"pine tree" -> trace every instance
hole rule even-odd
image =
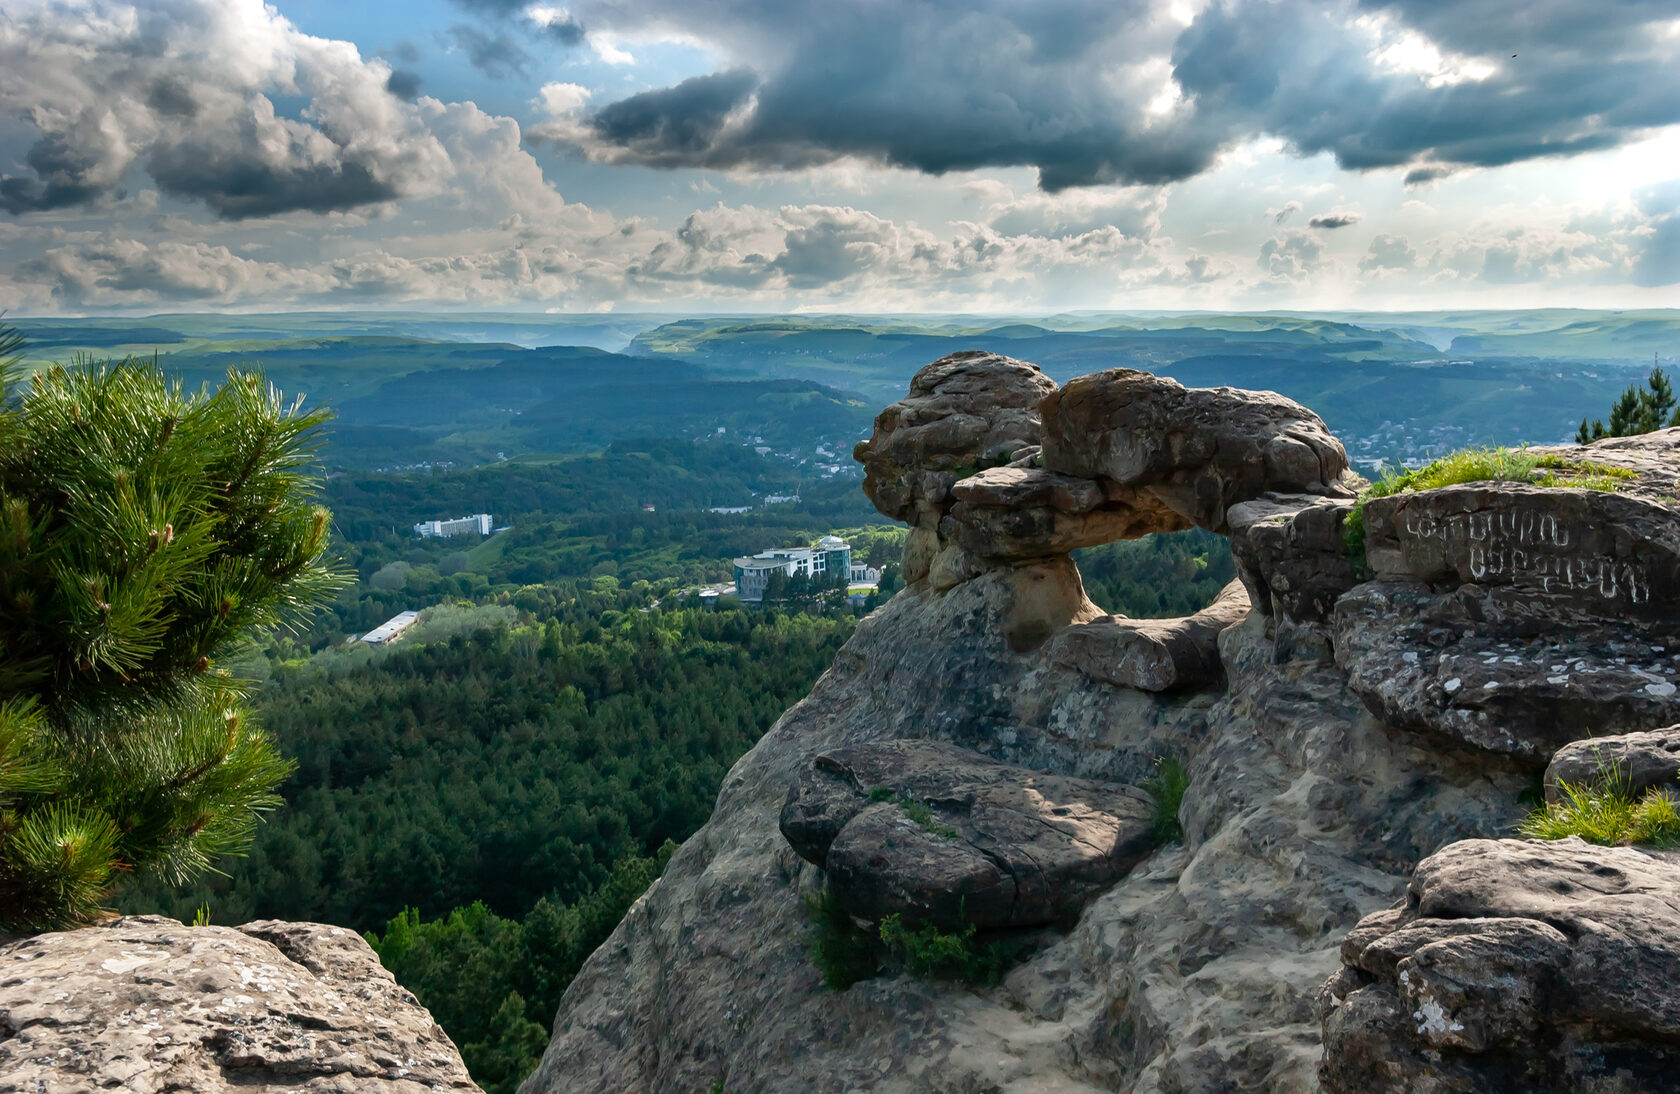
[[[221,666],[259,631],[296,620],[341,582],[326,560],[328,513],[314,505],[310,462],[323,412],[288,403],[256,373],[233,371],[217,391],[186,392],[150,361],[52,366],[25,385],[12,385],[19,339],[0,329],[0,932],[54,929],[94,919],[116,875],[145,870],[179,884],[247,846],[260,813],[278,803],[275,790],[290,768],[246,709],[247,685]]]
[[[1584,444],[1608,437],[1633,436],[1680,424],[1680,403],[1666,374],[1655,365],[1644,386],[1633,384],[1623,391],[1611,409],[1608,428],[1602,420],[1588,421],[1584,418],[1577,430],[1577,443]]]

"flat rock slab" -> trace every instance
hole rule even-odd
[[[1343,967],[1319,995],[1326,1049],[1320,1077],[1326,1094],[1396,1094],[1425,1091],[1473,1094],[1562,1094],[1587,1090],[1634,1094],[1675,1090],[1680,1066],[1680,997],[1672,988],[1680,974],[1680,865],[1670,856],[1624,848],[1595,847],[1573,838],[1564,841],[1470,840],[1450,845],[1419,864],[1404,907],[1367,916],[1343,943]]]
[[[1560,783],[1581,786],[1598,786],[1613,778],[1637,797],[1650,789],[1665,787],[1680,789],[1680,724],[1660,729],[1593,738],[1569,743],[1555,753],[1545,773],[1544,784],[1547,801],[1560,800]]]
[[[1268,492],[1339,493],[1348,464],[1344,448],[1315,413],[1275,392],[1240,390],[1226,387],[1188,389],[1172,379],[1122,367],[1078,377],[1042,400],[1042,465],[1050,470],[1103,482],[1110,491],[1147,491],[1189,523],[1223,533],[1229,507]]]
[[[145,1093],[244,1094],[255,1091],[313,1094],[419,1094],[441,1091],[477,1092],[454,1045],[409,992],[398,986],[359,934],[332,926],[264,921],[240,927],[188,927],[162,916],[120,918],[109,925],[32,936],[0,945],[0,1091],[63,1094],[101,1089]]]
[[[1132,619],[1113,615],[1063,629],[1046,646],[1046,657],[1092,679],[1155,693],[1210,685],[1224,678],[1217,637],[1225,628],[1241,621],[1251,609],[1248,592],[1240,581],[1233,581],[1218,595],[1213,604],[1192,616],[1170,619]]]
[[[928,741],[885,741],[852,746],[820,754],[801,771],[781,812],[781,831],[799,855],[823,868],[840,903],[855,916],[873,921],[897,913],[912,925],[931,923],[945,930],[1010,928],[1047,924],[1072,916],[1091,896],[1113,884],[1152,851],[1152,802],[1142,791],[1131,787],[1038,772],[998,762],[958,746]],[[911,816],[919,806],[929,810],[925,824]]]
[[[1493,598],[1472,587],[1438,595],[1423,585],[1374,582],[1359,586],[1338,601],[1334,614],[1336,662],[1348,672],[1349,686],[1375,715],[1391,725],[1425,731],[1452,743],[1501,754],[1538,769],[1559,747],[1607,727],[1653,728],[1680,722],[1680,639],[1627,624],[1585,620],[1572,624],[1531,615],[1530,605]]]

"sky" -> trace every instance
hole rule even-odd
[[[352,308],[558,312],[937,312],[1033,314],[1079,309],[1289,310],[1680,306],[1680,4],[1673,0],[606,0],[279,0],[0,0],[0,308],[15,316]]]

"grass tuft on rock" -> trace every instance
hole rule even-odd
[[[1519,833],[1528,838],[1553,840],[1576,836],[1592,843],[1609,846],[1641,844],[1665,847],[1680,845],[1680,804],[1666,789],[1654,789],[1635,799],[1624,779],[1614,778],[1596,786],[1560,783],[1561,799],[1535,810],[1519,825]]]
[[[1406,492],[1418,492],[1475,482],[1496,481],[1518,482],[1545,487],[1563,487],[1611,492],[1637,477],[1634,471],[1595,461],[1568,459],[1553,453],[1539,454],[1524,448],[1484,447],[1457,451],[1412,471],[1390,472],[1361,492],[1355,505],[1344,518],[1342,529],[1347,550],[1360,573],[1366,572],[1363,511],[1367,501]]]
[[[820,893],[804,898],[812,929],[809,951],[813,963],[822,974],[826,985],[835,991],[844,991],[857,982],[875,977],[883,970],[886,954],[877,931],[860,924],[842,906],[831,888],[825,886]]]
[[[977,928],[971,924],[959,932],[945,932],[930,924],[915,928],[907,926],[896,913],[871,926],[854,919],[842,906],[831,888],[825,886],[821,893],[804,899],[812,928],[809,954],[829,988],[840,991],[883,973],[901,971],[920,978],[960,982],[976,986],[996,984],[1017,949],[998,939],[980,940]]]
[[[1183,798],[1189,784],[1189,776],[1182,763],[1174,758],[1162,756],[1156,759],[1156,774],[1141,784],[1153,803],[1152,839],[1156,847],[1182,841],[1183,834],[1179,813]]]

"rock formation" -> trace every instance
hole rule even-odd
[[[1343,968],[1320,996],[1327,1045],[1323,1081],[1327,1094],[1524,1094],[1535,1091],[1665,1092],[1676,1089],[1680,1055],[1680,1001],[1672,989],[1680,970],[1680,863],[1673,854],[1591,846],[1572,838],[1555,842],[1468,840],[1448,847],[1418,865],[1404,907],[1367,916],[1343,943]]]
[[[798,855],[822,868],[842,905],[853,915],[874,921],[898,913],[911,927],[929,923],[949,931],[1043,925],[1077,912],[1086,898],[1112,884],[1152,851],[1153,808],[1148,796],[1134,789],[1082,779],[1031,772],[943,742],[884,741],[850,746],[817,755],[800,773],[780,814],[780,829]],[[927,819],[915,819],[914,806],[927,810]]]
[[[265,1091],[304,1094],[434,1094],[441,1091],[477,1092],[454,1045],[409,992],[398,986],[360,935],[325,925],[262,921],[239,927],[188,927],[165,917],[139,915],[84,929],[43,934],[0,944],[0,1091],[60,1094],[99,1090],[225,1094]]]
[[[1118,368],[1055,386],[1035,366],[981,353],[956,355],[927,366],[856,451],[880,511],[911,524],[904,567],[909,585],[862,622],[831,668],[728,775],[709,820],[574,980],[555,1020],[554,1039],[525,1093],[720,1089],[751,1092],[891,1090],[892,1092],[1350,1090],[1361,1067],[1416,1077],[1443,1048],[1400,1032],[1401,1006],[1424,1010],[1395,976],[1404,959],[1455,976],[1449,954],[1470,918],[1493,924],[1473,944],[1491,954],[1484,971],[1550,961],[1544,969],[1581,967],[1623,950],[1594,948],[1586,922],[1604,909],[1587,899],[1561,920],[1493,891],[1448,908],[1432,894],[1475,872],[1419,871],[1416,863],[1470,861],[1454,841],[1507,835],[1555,749],[1579,737],[1679,723],[1671,636],[1678,430],[1592,446],[1592,457],[1635,472],[1614,493],[1569,487],[1473,484],[1364,506],[1364,555],[1347,550],[1344,534],[1359,483],[1316,415],[1272,393],[1186,389],[1166,379]],[[813,966],[805,898],[829,885],[850,911],[1012,929],[1029,950],[995,987],[974,988],[892,974],[831,991]],[[1241,582],[1207,610],[1182,621],[1106,617],[1086,596],[1069,551],[1081,545],[1197,526],[1230,536]],[[1488,1010],[1487,1045],[1503,1036],[1559,1037],[1570,1059],[1620,1059],[1628,1040],[1669,1037],[1653,1012],[1575,1010],[1545,1021],[1527,1000],[1552,982],[1538,963],[1501,1010]],[[1183,762],[1182,842],[1140,848],[1142,789],[1164,756]],[[1641,901],[1660,902],[1658,856],[1619,851],[1568,881],[1592,892],[1592,870],[1621,871]],[[1559,1056],[1535,1067],[1566,1079],[1610,1074]],[[1522,1049],[1455,1047],[1454,1067]],[[1446,979],[1431,980],[1442,1009],[1452,997]],[[905,801],[928,808],[925,825],[906,813]]]
[[[1592,738],[1565,745],[1553,755],[1544,775],[1544,791],[1549,801],[1558,801],[1562,784],[1595,789],[1613,781],[1635,798],[1652,789],[1666,787],[1680,792],[1680,726],[1669,726],[1664,729]]]

